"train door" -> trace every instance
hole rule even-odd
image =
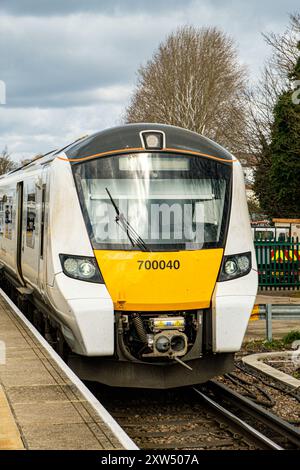
[[[23,199],[22,222],[22,236],[21,259],[21,272],[24,280],[34,288],[38,287],[39,255],[39,233],[40,229],[39,218],[40,216],[39,211],[40,201],[39,196],[40,180],[39,176],[34,175],[25,179],[23,183]]]
[[[14,183],[9,183],[4,185],[2,180],[2,183],[0,193],[0,222],[1,230],[0,234],[1,244],[1,261],[5,264],[11,269],[15,269],[15,250],[16,228],[15,212],[16,208],[16,189]]]
[[[46,263],[47,247],[47,237],[48,215],[48,194],[49,190],[48,177],[48,167],[44,166],[42,174],[40,184],[38,190],[39,214],[39,223],[40,227],[39,232],[39,265],[38,286],[41,294],[45,294],[45,287],[47,280],[47,267]]]
[[[16,271],[17,275],[21,284],[24,285],[26,284],[22,275],[22,270],[21,261],[22,255],[23,233],[23,181],[17,183],[17,193],[16,216]]]

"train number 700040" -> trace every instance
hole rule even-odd
[[[159,270],[169,269],[173,269],[178,270],[180,267],[180,261],[178,260],[167,260],[169,261],[161,260],[154,260],[152,261],[148,260],[144,261],[142,260],[138,260],[137,262],[139,266],[138,270],[144,269],[149,270],[151,269],[156,270],[161,269]]]

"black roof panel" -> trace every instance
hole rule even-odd
[[[233,156],[221,146],[207,138],[198,134],[179,127],[150,123],[139,123],[137,124],[130,124],[107,129],[92,135],[68,147],[65,151],[66,155],[71,159],[84,158],[96,154],[119,150],[129,148],[142,148],[142,143],[140,137],[140,132],[146,130],[151,130],[164,131],[166,138],[166,147],[178,150],[182,150],[198,152],[231,161]]]

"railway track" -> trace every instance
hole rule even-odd
[[[98,391],[95,384],[93,392],[101,401],[128,434],[141,449],[149,449],[221,450],[268,449],[278,450],[287,449],[300,449],[300,434],[297,429],[280,419],[224,385],[213,380],[204,386],[184,388],[170,391],[123,389],[104,391]]]
[[[224,408],[228,412],[233,414],[234,418],[241,419],[242,423],[250,424],[251,428],[261,434],[256,437],[263,439],[267,438],[271,444],[270,449],[275,444],[274,448],[283,449],[296,449],[300,450],[300,431],[294,426],[290,424],[278,416],[220,382],[212,380],[203,388],[206,392],[205,399],[212,397],[217,405]],[[197,388],[193,390],[204,398],[202,391]]]
[[[300,430],[222,383],[212,380],[205,385],[185,388],[183,397],[181,388],[171,392],[165,391],[150,391],[146,392],[160,394],[160,400],[151,412],[151,400],[145,399],[140,400],[140,395],[145,393],[143,389],[135,390],[134,407],[130,405],[132,389],[122,390],[123,397],[122,406],[127,405],[126,409],[122,411],[115,399],[112,408],[110,401],[106,399],[106,407],[140,448],[165,449],[269,449],[277,450],[286,449],[300,449]],[[297,393],[282,389],[282,391],[294,396],[299,400]],[[93,393],[97,396],[99,392],[97,384]],[[105,399],[100,392],[99,400],[105,403]],[[198,402],[191,398],[191,393],[198,397]],[[115,390],[110,389],[109,397],[115,394]],[[273,388],[280,389],[284,387],[272,384]],[[239,366],[240,371],[250,374],[240,366]],[[256,376],[266,385],[266,380]],[[170,394],[174,394],[171,401]]]
[[[136,389],[113,389],[97,384],[89,384],[90,388],[140,448],[149,449],[201,449],[205,450],[216,449],[271,449],[275,450],[294,449],[300,450],[300,430],[291,424],[221,382],[213,380],[204,385],[169,391]],[[280,391],[300,401],[299,391],[292,391],[280,384],[271,383],[259,374],[248,370],[240,365],[236,365],[236,372],[241,372],[254,377],[263,384]],[[224,377],[243,387],[254,385],[232,374],[226,374]],[[270,401],[269,405],[272,401],[266,392],[261,387],[255,385]]]

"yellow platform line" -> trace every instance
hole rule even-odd
[[[0,450],[19,450],[24,449],[24,445],[21,438],[20,433],[14,418],[9,404],[3,389],[0,384]]]

